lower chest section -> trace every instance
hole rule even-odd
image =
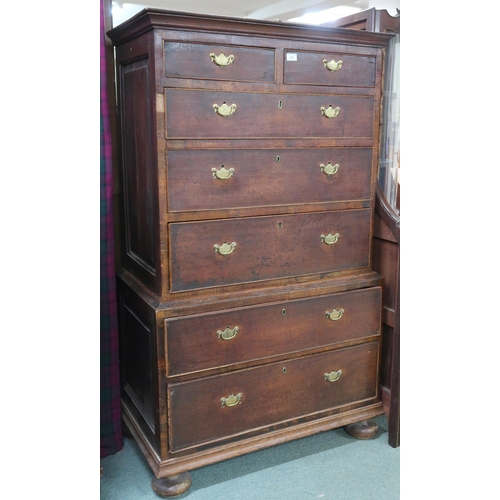
[[[329,418],[351,409],[373,404],[378,400],[378,376],[380,360],[381,287],[373,287],[285,300],[278,300],[255,305],[167,319],[164,323],[166,385],[164,397],[168,413],[168,451],[174,455],[193,449],[222,446],[227,442],[244,440],[252,436],[318,419]]]

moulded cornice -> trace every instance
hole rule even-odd
[[[362,46],[385,47],[393,35],[381,33],[330,27],[271,21],[267,21],[244,18],[225,17],[181,12],[150,8],[145,8],[139,13],[107,33],[115,45],[123,44],[133,36],[144,33],[156,28],[210,32],[214,31],[220,33],[232,33],[236,32],[252,36],[288,38],[352,44]]]

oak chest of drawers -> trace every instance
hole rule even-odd
[[[120,166],[120,253],[118,278],[124,420],[141,447],[157,479],[154,489],[164,496],[180,493],[189,487],[188,470],[300,437],[369,419],[383,412],[379,392],[381,305],[381,277],[371,270],[371,248],[377,160],[383,57],[388,35],[243,19],[222,18],[147,9],[108,33],[116,48]]]

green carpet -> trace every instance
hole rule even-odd
[[[194,500],[310,500],[314,499],[333,500],[399,500],[399,448],[395,449],[388,445],[387,421],[384,415],[375,419],[379,425],[378,435],[369,440],[358,440],[350,436],[341,428],[311,436],[191,471],[192,485],[189,491],[175,498]],[[157,500],[161,498],[152,491],[150,484],[152,472],[134,440],[126,438],[123,450],[101,460],[103,475],[101,479],[101,500]]]

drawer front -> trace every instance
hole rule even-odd
[[[164,43],[165,77],[174,77],[235,81],[263,82],[274,83],[275,79],[275,50],[231,45],[214,45],[169,41]]]
[[[171,291],[177,291],[327,272],[369,266],[369,254],[371,209],[362,209],[281,216],[254,217],[243,219],[231,219],[197,222],[169,223]]]
[[[231,373],[187,382],[168,385],[169,403],[170,447],[173,452],[189,447],[231,436],[260,427],[266,426],[355,402],[375,398],[377,393],[378,342],[370,342],[361,345]]]
[[[168,201],[169,211],[186,211],[224,209],[250,207],[369,199],[371,192],[372,148],[335,148],[331,149],[258,150],[191,150],[168,151]]]
[[[165,320],[167,341],[168,375],[176,375],[270,357],[372,336],[380,335],[381,287],[338,293],[314,298],[295,300],[208,314],[202,314],[184,318]]]
[[[374,98],[365,96],[294,95],[289,94],[219,92],[193,90],[166,89],[167,121],[167,139],[193,138],[199,139],[214,138],[267,138],[356,137],[371,138],[373,134]]]
[[[288,84],[303,84],[337,86],[375,87],[376,61],[375,56],[358,56],[327,52],[322,53],[306,52],[288,50],[285,54],[284,73],[284,81]]]

